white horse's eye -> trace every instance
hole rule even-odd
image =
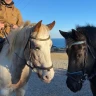
[[[40,47],[35,47],[35,50],[40,50]]]

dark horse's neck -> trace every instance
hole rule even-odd
[[[94,47],[93,49],[90,45],[88,45],[88,49],[86,62],[85,67],[86,65],[86,71],[89,77],[90,76],[93,74],[94,74],[94,70],[96,70],[96,63],[95,65],[96,61],[95,57],[96,59],[96,57],[94,53],[95,49],[94,51]]]

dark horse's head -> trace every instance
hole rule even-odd
[[[68,87],[71,91],[75,92],[79,91],[82,87],[83,81],[84,81],[86,76],[85,75],[86,72],[85,71],[86,67],[85,69],[86,63],[86,59],[87,61],[89,57],[88,56],[88,48],[86,39],[85,35],[80,32],[79,32],[76,30],[72,29],[72,31],[68,32],[64,32],[60,30],[59,30],[62,36],[65,38],[67,47],[66,51],[68,56],[68,66],[67,75],[68,77],[66,82]]]

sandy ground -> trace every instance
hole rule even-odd
[[[51,83],[47,84],[41,81],[36,74],[36,73],[33,72],[28,82],[28,88],[26,92],[26,95],[24,96],[92,96],[92,94],[90,90],[89,82],[87,81],[85,81],[84,85],[83,83],[83,87],[79,92],[75,93],[72,92],[67,88],[66,83],[66,74],[65,76],[66,72],[67,64],[68,64],[67,55],[64,53],[53,53],[51,54],[52,56],[52,60],[55,71],[55,75],[53,81],[52,79]]]

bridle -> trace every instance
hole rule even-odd
[[[84,60],[84,65],[82,71],[71,72],[67,72],[67,74],[66,75],[70,78],[78,83],[83,83],[86,79],[90,80],[91,79],[95,76],[96,76],[96,73],[92,75],[89,77],[88,78],[88,74],[86,72],[86,65],[87,61],[86,63],[87,59],[86,61],[87,58],[86,57],[88,53],[88,50],[92,56],[94,60],[96,59],[90,47],[87,43],[86,41],[77,41],[79,42],[75,42],[70,45],[71,48],[73,46],[76,45],[84,44],[85,43],[87,47],[86,50],[87,48],[86,53]],[[80,76],[82,77],[78,80],[73,77],[76,76]]]
[[[31,54],[29,60],[30,61],[31,61],[30,63],[29,61],[29,64],[26,63],[26,65],[32,69],[33,70],[34,69],[45,70],[50,71],[51,68],[53,68],[53,63],[52,66],[48,67],[43,67],[37,66],[33,64],[32,63],[31,57]],[[31,37],[31,39],[34,39],[40,41],[46,41],[50,39],[50,35],[48,38],[44,39],[39,38]],[[28,41],[31,42],[30,40],[30,37]],[[30,65],[34,65],[32,66]],[[31,46],[30,47],[31,49]]]

